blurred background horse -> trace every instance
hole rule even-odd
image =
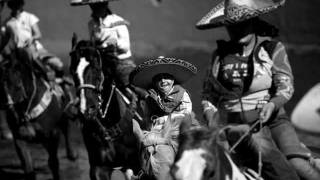
[[[27,50],[23,48],[13,48],[1,65],[1,82],[4,89],[2,96],[6,97],[7,101],[7,116],[9,125],[14,137],[14,143],[25,174],[27,179],[36,179],[35,171],[33,165],[32,157],[27,146],[27,142],[34,142],[42,144],[49,154],[48,163],[53,175],[54,180],[60,180],[59,167],[58,150],[60,133],[60,129],[65,137],[67,156],[70,160],[75,160],[77,156],[71,145],[69,130],[70,125],[69,120],[70,117],[66,110],[68,109],[67,105],[68,101],[61,87],[57,84],[49,83],[46,77],[46,73],[41,70],[33,59],[29,59]]]

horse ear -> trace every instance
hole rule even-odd
[[[75,33],[73,33],[72,40],[71,41],[72,45],[72,49],[74,49],[77,43],[78,39],[77,34]]]

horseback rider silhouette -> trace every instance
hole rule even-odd
[[[24,0],[8,0],[7,5],[11,11],[11,15],[6,19],[3,26],[1,30],[2,36],[0,47],[0,49],[5,59],[10,61],[10,59],[18,57],[16,53],[22,53],[27,59],[31,60],[33,69],[32,70],[38,75],[44,78],[50,85],[53,90],[58,94],[62,101],[67,102],[68,106],[67,110],[69,113],[67,114],[75,118],[75,111],[73,112],[68,108],[73,106],[75,99],[71,93],[70,86],[74,84],[68,78],[64,77],[63,64],[61,60],[56,56],[48,52],[39,41],[42,37],[41,32],[38,25],[39,19],[33,14],[28,12],[23,9],[25,3]]]

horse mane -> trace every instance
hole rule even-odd
[[[216,162],[218,150],[217,147],[220,146],[220,129],[216,128],[200,127],[191,127],[190,125],[183,122],[180,127],[179,143],[179,147],[175,160],[176,163],[178,161],[186,150],[204,149],[207,152],[211,152],[203,154],[203,156],[206,160],[206,167],[203,173],[203,177],[207,177],[202,179],[209,179],[215,175],[215,171],[213,171],[217,165]],[[174,167],[171,172],[171,174],[174,170],[175,172]]]

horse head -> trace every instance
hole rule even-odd
[[[91,110],[99,108],[99,99],[100,99],[99,95],[102,89],[103,79],[104,81],[104,76],[102,70],[102,66],[100,54],[90,41],[86,41],[82,40],[73,46],[73,50],[70,54],[71,58],[71,63],[70,70],[74,78],[75,84],[78,89],[78,93],[80,97],[80,110],[82,114],[84,114]]]
[[[103,59],[101,59],[101,53],[105,53],[103,49],[99,49],[93,45],[90,41],[75,42],[71,54],[71,71],[78,90],[78,96],[80,100],[80,106],[81,118],[83,126],[82,130],[89,155],[91,166],[96,163],[100,164],[96,166],[107,166],[112,168],[115,164],[122,165],[127,168],[136,166],[139,159],[139,143],[133,133],[133,114],[129,107],[135,104],[130,102],[131,98],[124,92],[122,87],[118,87],[114,78],[109,75],[112,71],[108,65],[113,63],[112,54],[110,54],[111,62],[110,64],[108,54],[103,54]],[[140,126],[136,122],[136,127]]]
[[[209,179],[214,176],[214,170],[216,169],[217,151],[217,138],[218,130],[211,130],[203,127],[199,128],[190,129],[190,124],[182,123],[180,127],[179,146],[175,162],[173,166],[172,173],[174,178],[180,180],[180,179],[187,180],[192,179],[194,180]]]
[[[229,145],[226,138],[226,134],[230,128],[217,129],[219,128],[209,128],[203,127],[199,128],[191,129],[183,123],[181,127],[179,139],[179,147],[175,162],[171,170],[173,177],[178,180],[201,180],[206,179],[223,180],[234,179],[245,180],[246,177],[240,170],[234,162],[231,157],[228,150]]]

